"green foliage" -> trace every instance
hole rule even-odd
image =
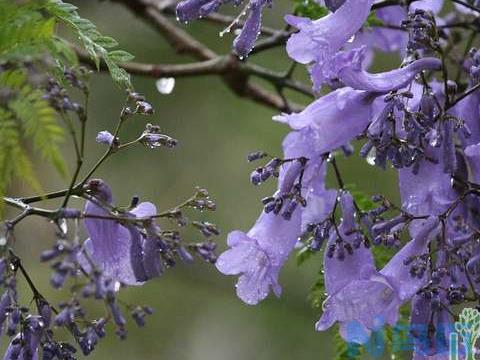
[[[66,176],[67,172],[58,145],[62,141],[64,130],[57,124],[56,113],[42,97],[43,95],[41,91],[33,88],[27,81],[25,74],[18,70],[16,71],[8,71],[0,75],[0,83],[6,85],[15,92],[14,98],[8,102],[8,107],[12,114],[18,121],[21,128],[24,138],[31,140],[35,151],[40,153],[43,158],[49,161],[54,165],[61,175]]]
[[[336,329],[334,343],[335,341],[335,355],[334,360],[354,360],[361,359],[364,350],[362,346],[357,344],[351,343],[349,344],[344,341],[341,337],[338,329]]]
[[[322,309],[322,305],[327,298],[324,280],[324,274],[320,271],[317,276],[317,278],[310,290],[307,298],[309,302],[313,309],[320,310]]]
[[[32,165],[21,142],[21,129],[18,123],[13,117],[13,113],[1,108],[0,109],[0,194],[6,194],[7,187],[14,177],[22,179],[35,189],[40,187],[34,176]],[[0,202],[0,210],[3,206],[3,202]]]
[[[45,9],[62,23],[74,31],[75,35],[80,41],[82,46],[94,61],[98,69],[102,58],[107,66],[114,81],[118,84],[127,88],[131,88],[130,76],[126,71],[117,65],[133,59],[133,55],[123,50],[108,50],[118,45],[117,41],[110,37],[104,36],[99,32],[94,24],[88,20],[80,17],[77,11],[77,7],[59,0],[49,0]]]
[[[6,193],[8,185],[14,177],[18,178],[26,182],[35,189],[39,190],[40,187],[34,175],[32,163],[27,154],[25,145],[31,142],[34,150],[56,167],[60,174],[66,176],[66,168],[60,152],[59,145],[63,138],[63,129],[57,124],[56,113],[42,97],[42,91],[33,88],[28,82],[26,74],[20,70],[9,70],[0,74],[0,83],[3,89],[9,92],[7,102],[0,109],[0,196]]]
[[[365,212],[373,209],[376,208],[376,204],[373,202],[369,196],[360,190],[358,190],[355,184],[347,184],[345,187],[346,191],[347,190],[351,193],[353,197],[355,202],[361,211]]]
[[[300,16],[307,17],[313,20],[319,19],[327,15],[329,11],[326,7],[320,6],[316,1],[312,0],[294,0],[294,9],[293,11],[295,15]]]
[[[39,184],[35,177],[31,160],[26,149],[30,149],[54,166],[63,177],[68,173],[59,147],[64,137],[64,131],[61,124],[62,114],[52,108],[47,100],[43,98],[47,78],[53,78],[65,84],[64,69],[78,67],[77,56],[71,44],[58,34],[59,25],[65,25],[75,39],[79,39],[79,44],[99,66],[101,59],[105,62],[115,83],[127,88],[131,88],[130,77],[118,64],[133,59],[132,55],[122,50],[113,50],[118,44],[115,39],[100,34],[93,23],[80,17],[75,6],[59,0],[26,0],[20,1],[0,0],[0,198],[6,194],[9,185],[15,178],[24,181],[35,189],[39,189]]]
[[[369,27],[381,26],[383,25],[383,21],[379,18],[377,16],[375,11],[372,11],[369,15],[364,26]]]

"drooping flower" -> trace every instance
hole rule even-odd
[[[289,114],[284,114],[274,117],[274,120],[288,124],[294,130],[308,129],[312,132],[312,136],[314,140],[314,148],[317,153],[325,153],[346,144],[356,136],[365,130],[371,118],[372,107],[372,103],[375,97],[366,92],[355,90],[348,88],[342,88],[328,94],[315,101],[299,113]]]
[[[248,13],[245,23],[240,33],[235,39],[233,43],[233,47],[237,55],[241,58],[245,57],[250,53],[254,46],[256,40],[260,33],[262,13],[263,7],[271,5],[271,0],[250,0],[239,17]],[[217,11],[220,6],[228,3],[232,3],[236,6],[240,5],[243,0],[185,0],[178,3],[176,9],[177,19],[182,22],[186,22],[202,18],[213,12]],[[231,26],[227,28],[229,32]]]
[[[340,333],[347,342],[366,343],[372,331],[377,330],[386,323],[393,325],[398,319],[399,307],[427,283],[426,277],[420,278],[412,278],[410,267],[404,264],[407,259],[427,251],[429,242],[438,227],[438,219],[430,217],[422,226],[421,231],[394,256],[380,272],[376,271],[373,261],[373,257],[369,249],[361,248],[354,250],[353,254],[341,261],[337,258],[324,256],[325,284],[328,296],[324,306],[324,312],[315,327],[319,331],[326,330],[336,322],[340,322]]]
[[[278,297],[282,291],[278,281],[279,272],[293,250],[302,232],[302,217],[305,209],[297,207],[290,213],[288,218],[271,212],[263,212],[255,224],[249,232],[234,231],[229,234],[227,242],[230,249],[220,255],[216,263],[218,270],[227,275],[240,275],[237,285],[237,294],[245,303],[253,305],[266,298],[271,288]],[[303,179],[301,185],[301,193],[307,195],[307,210],[309,205],[309,196],[317,196],[316,207],[322,206],[320,197],[327,192],[324,187],[325,165],[320,157],[316,157],[311,151],[311,145],[314,140],[308,132],[291,132],[286,138],[283,145],[285,158],[289,159],[310,156],[307,165],[303,170]],[[275,196],[280,196],[291,191],[297,182],[302,170],[297,161],[292,163],[284,164],[280,172],[278,191]],[[289,207],[289,203],[283,203],[283,207]],[[322,204],[326,208],[329,204]]]
[[[28,315],[23,321],[22,329],[23,328],[22,333],[17,335],[13,338],[8,346],[4,356],[4,360],[38,360],[38,350],[40,342],[45,326],[44,320],[41,316],[33,315]]]
[[[373,105],[375,99],[381,97],[383,93],[403,88],[411,82],[418,72],[428,69],[436,68],[438,64],[438,59],[424,59],[415,62],[404,68],[388,72],[373,75],[358,69],[343,68],[342,72],[345,76],[345,80],[351,85],[362,89],[342,88],[334,91],[318,99],[308,106],[301,113],[285,114],[274,117],[274,120],[286,123],[294,130],[307,129],[312,132],[313,145],[316,153],[322,154],[336,149],[346,144],[365,131],[379,109]],[[372,91],[362,91],[364,89]]]
[[[89,192],[95,200],[88,200],[85,207],[85,224],[89,237],[84,243],[84,249],[102,272],[104,276],[128,285],[139,285],[155,274],[146,272],[145,259],[149,259],[152,254],[146,254],[143,248],[150,249],[149,243],[153,240],[144,237],[133,223],[120,224],[117,220],[112,219],[108,208],[112,206],[113,199],[110,187],[101,180],[91,180],[88,185]],[[147,202],[142,202],[127,214],[133,218],[147,218],[156,214],[156,209],[154,205]]]
[[[242,29],[239,34],[234,40],[233,45],[235,52],[241,59],[247,56],[251,52],[258,37],[260,32],[261,26],[262,12],[264,7],[268,5],[268,0],[251,0],[249,4],[249,14]]]
[[[314,85],[314,89],[319,89],[323,82],[336,76],[335,69],[335,59],[336,55],[342,48],[362,26],[369,14],[373,0],[346,0],[344,4],[335,12],[315,21],[306,18],[289,15],[285,17],[286,22],[300,31],[290,37],[287,43],[287,51],[290,57],[296,61],[303,64],[314,64],[310,67],[310,71]]]

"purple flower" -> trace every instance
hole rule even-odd
[[[318,20],[313,21],[309,19],[291,15],[287,15],[285,19],[287,23],[300,30],[291,36],[287,43],[287,51],[290,57],[296,61],[303,64],[313,64],[310,69],[311,74],[315,89],[319,89],[323,82],[327,80],[335,77],[335,59],[336,55],[360,28],[368,17],[373,0],[346,0],[344,4],[335,12],[328,15]]]
[[[400,250],[380,272],[376,271],[373,262],[373,258],[369,249],[360,247],[342,261],[334,257],[325,256],[324,260],[326,289],[329,295],[324,305],[324,312],[315,327],[319,331],[326,330],[336,322],[340,322],[340,332],[343,338],[349,342],[365,343],[368,339],[371,332],[377,330],[385,323],[392,325],[397,321],[399,308],[403,303],[411,298],[427,282],[427,278],[418,278],[412,279],[410,269],[405,263],[406,259],[424,252],[428,249],[428,244],[438,227],[438,219],[430,218],[422,224],[422,229],[417,236]],[[330,244],[336,239],[332,238]]]
[[[440,156],[440,151],[431,148],[427,154],[431,158],[440,160],[440,164],[435,163],[430,160],[422,160],[416,175],[411,168],[400,169],[399,174],[400,190],[403,208],[412,215],[441,215],[457,197],[455,190],[451,187],[451,176],[443,172],[442,159]]]
[[[236,53],[241,59],[247,56],[252,50],[260,32],[261,26],[261,21],[263,8],[267,5],[267,0],[250,0],[249,14],[241,31],[239,35],[235,39],[233,43],[233,47]]]
[[[366,129],[372,115],[372,103],[375,97],[366,92],[355,90],[348,88],[342,88],[320,98],[308,106],[301,113],[288,114],[284,114],[274,117],[274,120],[286,123],[294,130],[306,129],[312,132],[312,137],[314,140],[314,151],[320,154],[328,152],[346,144],[356,136]]]
[[[102,131],[98,133],[96,137],[96,142],[99,143],[103,144],[110,145],[112,144],[115,138],[114,137],[110,132],[106,131]]]
[[[240,58],[244,58],[250,53],[254,46],[256,40],[260,34],[262,11],[265,6],[271,6],[271,0],[250,0],[242,14],[243,15],[248,14],[246,21],[240,33],[235,39],[233,43],[234,50]],[[239,6],[243,0],[184,0],[177,5],[176,12],[178,20],[186,23],[189,21],[198,19],[204,17],[213,12],[217,11],[220,6],[227,3],[232,3]],[[233,24],[228,27],[226,31],[229,31]]]
[[[29,315],[24,320],[22,333],[15,336],[8,346],[4,356],[4,360],[38,360],[38,349],[45,326],[43,319],[39,316]]]
[[[149,242],[152,240],[145,239],[137,227],[132,223],[121,224],[113,219],[104,219],[112,216],[107,209],[112,206],[113,200],[110,187],[101,180],[91,180],[88,186],[95,199],[87,201],[85,209],[85,224],[89,237],[84,243],[84,249],[107,278],[111,278],[118,282],[130,285],[138,285],[150,278],[146,273],[144,261],[153,254],[145,254],[144,247],[150,250]],[[128,213],[129,217],[147,218],[156,214],[156,208],[152,203],[142,202]]]
[[[385,93],[391,91],[402,89],[412,81],[419,72],[426,70],[439,70],[441,67],[441,60],[434,58],[423,58],[412,63],[402,68],[378,74],[371,74],[358,67],[348,66],[340,68],[338,72],[338,77],[345,85],[358,90],[365,90],[373,92]]]
[[[321,207],[325,209],[333,207],[333,203],[331,193],[327,192],[324,187],[325,167],[321,158],[316,158],[310,149],[314,140],[309,132],[300,131],[290,133],[285,139],[283,145],[285,158],[296,158],[311,155],[303,175],[302,186],[302,193],[307,194],[307,208],[298,208],[290,214],[289,220],[272,212],[268,213],[263,212],[251,230],[247,233],[236,231],[230,233],[227,240],[230,249],[220,255],[216,263],[218,270],[227,275],[240,275],[237,285],[237,295],[248,304],[255,304],[267,297],[270,287],[278,297],[282,291],[278,281],[278,276],[281,268],[294,248],[302,231],[302,216],[307,211],[310,197],[317,197],[315,205],[317,209]],[[301,169],[298,162],[293,162],[282,166],[280,173],[278,195],[290,192],[300,175]],[[326,194],[330,194],[330,197],[322,197]]]

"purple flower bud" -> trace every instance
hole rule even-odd
[[[136,102],[137,106],[137,110],[136,108],[137,113],[145,115],[150,115],[154,113],[154,111],[153,106],[149,103],[145,101],[138,101]]]
[[[324,0],[325,4],[325,5],[330,11],[334,12],[342,6],[345,2],[345,0]]]
[[[239,57],[241,59],[245,58],[252,50],[260,32],[262,13],[263,8],[265,5],[266,0],[258,0],[254,1],[251,1],[251,6],[249,14],[247,19],[239,35],[235,39],[233,43],[234,50]]]
[[[255,152],[248,154],[247,159],[248,162],[252,162],[263,158],[267,156],[266,152],[258,151],[256,152]]]
[[[111,146],[115,138],[110,132],[106,131],[102,131],[98,133],[96,138],[96,142],[99,143]]]
[[[177,253],[182,261],[186,263],[192,263],[194,262],[194,258],[193,257],[187,250],[184,246],[178,246],[177,251]]]

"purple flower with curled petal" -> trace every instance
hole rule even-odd
[[[287,23],[300,30],[299,32],[292,35],[287,42],[287,51],[290,57],[296,61],[303,64],[313,64],[310,69],[311,74],[315,89],[319,89],[323,82],[336,76],[334,67],[336,55],[362,26],[369,14],[373,0],[346,0],[344,4],[335,12],[328,15],[318,20],[313,21],[309,19],[291,15],[287,15],[285,19]]]
[[[345,85],[358,90],[365,90],[373,92],[385,93],[391,91],[399,90],[409,84],[419,72],[426,70],[439,70],[441,67],[441,60],[434,58],[422,58],[424,59],[417,60],[402,68],[378,74],[372,74],[365,71],[359,67],[347,66],[343,67],[338,70],[338,77]]]
[[[301,113],[285,114],[274,117],[274,120],[286,123],[294,130],[309,129],[314,140],[315,152],[320,154],[328,152],[348,143],[365,130],[377,111],[377,107],[373,105],[375,99],[384,93],[405,87],[411,82],[417,73],[426,69],[435,68],[438,64],[438,59],[423,59],[414,62],[405,68],[388,72],[372,75],[362,71],[359,67],[351,70],[347,67],[343,68],[346,81],[362,89],[370,89],[374,91],[363,91],[350,88],[342,88],[332,92],[318,99],[308,106]],[[359,59],[355,60],[358,65],[361,61],[361,52],[355,51]]]
[[[100,218],[111,216],[107,208],[114,202],[109,186],[100,180],[91,180],[88,186],[96,201],[87,201],[85,209],[85,223],[89,237],[84,243],[84,249],[107,278],[129,285],[140,285],[150,277],[153,273],[146,274],[145,259],[149,259],[152,254],[145,255],[144,247],[151,251],[150,240],[144,237],[134,224],[122,224],[114,220]],[[127,214],[132,217],[147,218],[156,214],[156,209],[154,205],[147,202],[142,202]],[[80,263],[85,264],[85,259]],[[89,268],[88,263],[85,267]]]
[[[96,142],[102,144],[111,145],[113,142],[115,138],[114,137],[110,132],[106,131],[102,131],[98,133],[96,137]]]

